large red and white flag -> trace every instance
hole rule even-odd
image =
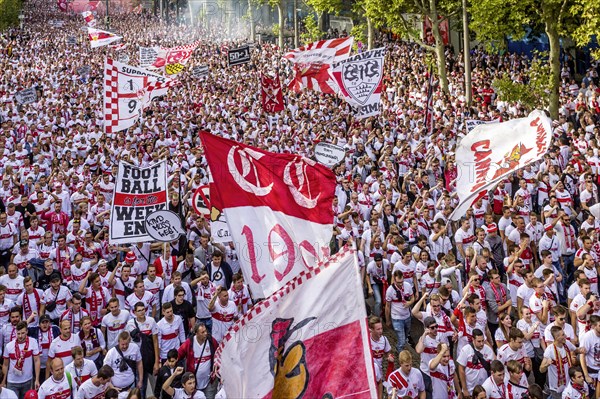
[[[192,44],[170,48],[160,48],[158,52],[157,57],[152,66],[155,69],[159,69],[164,70],[166,74],[177,74],[181,72],[196,48],[201,42],[197,41]]]
[[[525,118],[516,119],[501,123],[489,124],[483,124],[476,127],[459,142],[456,151],[456,160],[458,171],[456,187],[460,202],[458,206],[450,216],[451,220],[457,220],[464,216],[469,207],[494,186],[516,170],[541,159],[548,149],[552,140],[551,121],[542,111],[534,111]]]
[[[383,69],[385,53],[385,48],[380,48],[361,53],[348,58],[338,63],[332,64],[331,73],[337,83],[340,93],[343,97],[356,111],[356,118],[361,119],[377,115],[381,113],[380,97],[383,86]]]
[[[291,51],[284,56],[286,58],[294,64],[295,76],[288,86],[295,91],[299,92],[305,87],[312,90],[330,94],[335,94],[337,91],[337,85],[330,75],[329,70],[332,64],[340,62],[348,58],[350,52],[353,44],[354,37],[346,37],[314,42]]]
[[[139,119],[144,108],[148,106],[153,98],[166,94],[168,88],[174,86],[177,82],[163,76],[110,59],[106,59],[104,75],[104,120],[105,132],[109,134],[129,128]]]
[[[96,20],[93,13],[90,11],[85,11],[81,13],[88,27],[94,27],[96,24]]]
[[[97,29],[88,27],[88,36],[91,44],[91,48],[95,48],[108,45],[118,40],[122,39],[122,37],[107,31]]]
[[[215,355],[215,363],[219,368],[226,396],[230,398],[336,398],[369,399],[377,397],[374,371],[366,320],[366,313],[358,264],[353,250],[344,247],[341,252],[310,270],[305,270],[268,298],[255,306],[229,330]]]
[[[75,13],[82,13],[85,11],[96,11],[100,2],[98,1],[79,0],[69,1],[69,9],[73,11]]]
[[[240,245],[240,264],[255,298],[266,298],[302,271],[314,265],[316,261],[327,255],[333,227],[333,215],[332,204],[336,182],[333,171],[315,161],[293,154],[275,154],[213,135],[207,132],[201,132],[200,136],[214,184],[211,188],[211,199],[214,207],[224,212],[234,242]]]
[[[267,112],[278,112],[283,110],[284,108],[283,96],[279,76],[277,75],[273,78],[270,77],[261,73],[260,78],[261,85],[262,105],[263,109]]]

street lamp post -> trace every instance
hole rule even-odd
[[[105,21],[106,29],[109,30],[110,30],[110,25],[109,8],[109,0],[106,0],[105,3],[106,10]]]

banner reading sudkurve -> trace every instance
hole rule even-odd
[[[110,228],[110,243],[124,243],[145,242],[154,240],[146,231],[145,223],[147,216],[158,210],[166,209],[168,200],[167,191],[167,173],[166,160],[144,168],[140,168],[122,161],[118,164],[118,170],[111,209]]]

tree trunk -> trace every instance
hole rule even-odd
[[[368,16],[367,19],[367,30],[368,34],[367,41],[367,46],[368,50],[372,50],[373,49],[374,35],[374,27],[372,22],[370,18]]]
[[[284,46],[284,19],[283,8],[281,2],[277,5],[278,11],[279,29],[278,40],[278,44],[280,49],[283,50]]]
[[[254,42],[255,38],[255,26],[253,12],[252,4],[252,0],[248,0],[248,15],[250,23],[250,38],[251,42]]]
[[[549,60],[551,68],[551,79],[550,100],[549,111],[551,119],[558,120],[559,98],[560,76],[561,71],[560,68],[560,46],[559,37],[555,21],[547,18],[545,22],[545,30],[549,40]]]
[[[322,11],[320,12],[315,11],[315,12],[317,16],[317,28],[322,31],[324,31],[323,26],[323,13]]]
[[[429,17],[431,21],[432,31],[435,41],[435,50],[437,67],[440,85],[440,87],[445,93],[449,93],[447,73],[446,69],[445,54],[443,39],[439,30],[439,22],[436,5],[436,0],[429,0],[430,8],[430,13]]]
[[[464,56],[465,89],[465,93],[466,101],[469,108],[472,102],[472,86],[471,71],[470,48],[470,42],[468,22],[467,4],[467,0],[462,0],[463,26],[463,34]]]

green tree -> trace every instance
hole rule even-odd
[[[12,26],[18,25],[19,21],[18,17],[22,6],[21,0],[0,0],[0,31],[4,30]]]
[[[303,19],[304,22],[305,32],[300,35],[301,43],[306,44],[320,40],[323,36],[323,31],[319,28],[318,24],[313,15],[310,14]]]
[[[323,17],[324,13],[338,13],[341,9],[343,4],[341,0],[305,0],[305,3],[314,10],[317,16],[317,24],[318,28],[322,31],[324,30],[323,21]]]
[[[461,8],[461,0],[357,0],[357,6],[363,10],[367,23],[369,48],[372,47],[374,28],[386,26],[399,35],[410,38],[428,51],[435,55],[437,71],[440,81],[440,86],[444,92],[448,92],[448,81],[446,67],[445,52],[443,40],[439,27],[440,23],[460,14]],[[421,30],[416,28],[415,20],[410,19],[414,14],[429,18],[432,26],[432,34],[435,40],[433,45],[425,43],[421,38]]]
[[[541,53],[534,57],[529,67],[525,73],[525,82],[517,82],[506,72],[501,72],[500,76],[494,80],[492,84],[497,93],[499,100],[519,103],[529,112],[534,110],[548,107],[550,103],[548,94],[551,89],[551,68],[547,61],[547,53]]]
[[[549,110],[552,118],[558,118],[560,75],[560,38],[570,38],[579,46],[585,46],[598,31],[600,27],[600,2],[596,0],[476,0],[471,3],[471,27],[476,33],[479,40],[498,48],[505,46],[505,36],[510,35],[517,40],[525,35],[525,27],[539,28],[547,35],[549,43],[549,51],[548,62],[550,66],[551,76],[549,96]]]
[[[283,4],[285,0],[256,0],[257,4],[264,5],[268,5],[272,8],[277,8],[278,14],[278,24],[274,24],[273,28],[274,32],[278,38],[278,45],[280,49],[283,49],[284,41],[284,15],[283,10],[284,4]]]

